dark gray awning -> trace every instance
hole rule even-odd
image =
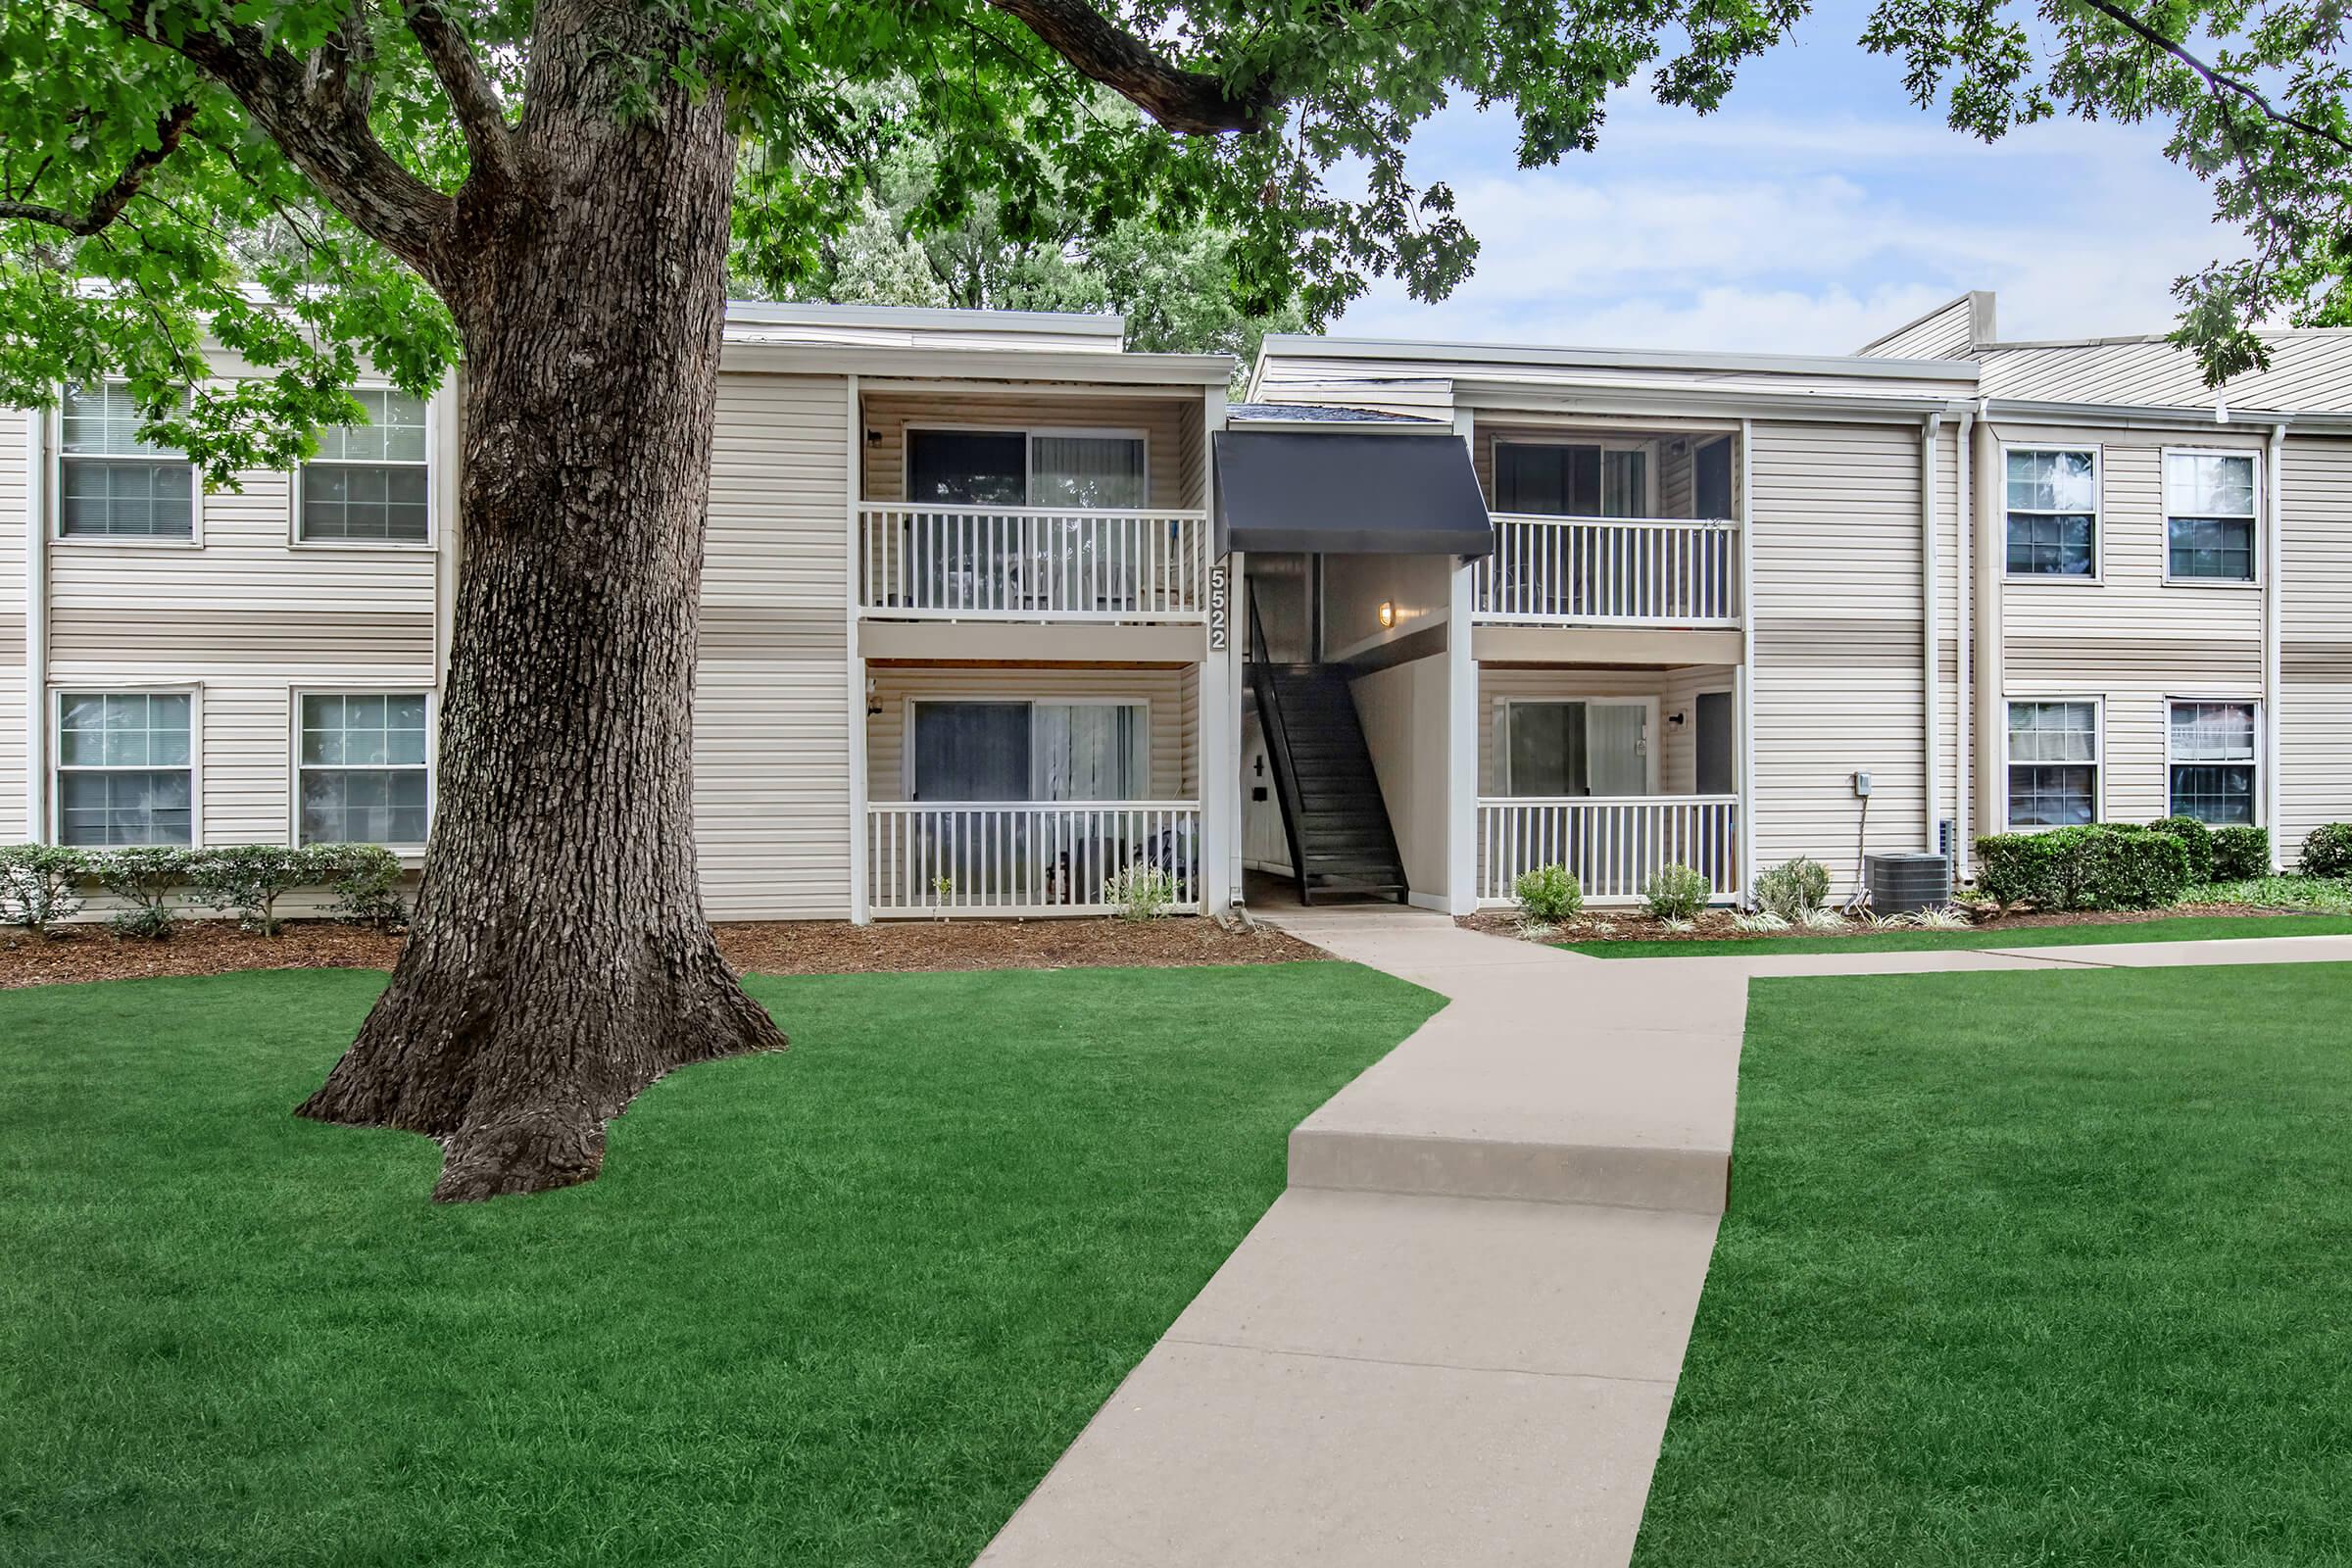
[[[1215,435],[1219,551],[1486,555],[1494,549],[1492,526],[1465,442],[1456,434],[1225,430]]]

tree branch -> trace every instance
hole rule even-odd
[[[93,199],[86,213],[78,217],[59,208],[15,201],[0,201],[0,219],[28,220],[55,226],[80,238],[91,237],[117,219],[137,193],[146,177],[175,151],[189,122],[199,110],[193,102],[176,105],[158,120],[155,145],[135,152],[116,180]]]
[[[354,13],[323,47],[301,60],[274,45],[257,26],[220,22],[209,27],[159,29],[156,6],[142,6],[120,12],[106,0],[72,0],[134,37],[179,54],[232,94],[285,154],[352,222],[430,279],[436,274],[438,244],[451,226],[456,204],[390,157],[368,123],[366,74],[353,68],[366,58],[365,18]]]
[[[2266,120],[2328,142],[2346,153],[2352,153],[2352,140],[2276,107],[2264,92],[2249,82],[2221,72],[2114,0],[2079,0],[2087,9],[2107,17],[2147,43],[2176,59],[2201,78],[2214,93],[2229,92],[2248,101]]]
[[[1165,128],[1180,133],[1252,132],[1264,129],[1280,100],[1269,90],[1255,84],[1238,98],[1213,74],[1176,68],[1157,56],[1147,43],[1106,19],[1082,0],[989,0],[990,5],[1010,15],[1085,75],[1116,91],[1146,111]]]
[[[408,29],[416,40],[453,108],[467,144],[475,173],[512,184],[518,174],[514,137],[503,105],[466,37],[433,0],[407,0],[403,9]]]

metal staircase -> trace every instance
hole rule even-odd
[[[1378,896],[1404,903],[1408,885],[1344,665],[1272,662],[1260,617],[1252,602],[1250,673],[1301,904],[1313,905],[1319,895]]]

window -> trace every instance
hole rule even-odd
[[[2257,708],[2252,702],[2195,701],[2172,703],[2168,730],[2169,811],[2217,825],[2256,823]]]
[[[1513,797],[1538,798],[1640,796],[1650,792],[1647,738],[1650,705],[1646,702],[1567,701],[1512,701],[1503,708],[1506,788]]]
[[[912,798],[922,801],[1108,802],[1147,799],[1149,711],[1142,703],[958,702],[918,701],[913,707]]]
[[[2006,454],[2007,575],[2015,576],[2090,577],[2096,575],[2096,534],[2098,500],[2098,471],[2096,451],[2010,449]]]
[[[300,703],[298,839],[302,843],[422,844],[426,838],[428,811],[426,699],[422,693],[302,695]]]
[[[1511,514],[1588,517],[1638,517],[1649,514],[1648,452],[1640,448],[1614,448],[1593,444],[1547,444],[1498,441],[1494,447],[1496,512]]]
[[[2008,733],[2008,825],[2012,827],[2050,827],[2090,823],[2097,819],[2100,751],[2098,704],[2089,700],[2010,702]]]
[[[2254,455],[2188,452],[2165,453],[2165,489],[2168,532],[2168,575],[2177,579],[2251,582],[2256,579],[2256,487]]]
[[[68,538],[193,539],[195,481],[192,466],[178,453],[138,441],[141,414],[125,386],[111,383],[94,389],[66,388],[60,419],[58,533]]]
[[[1698,447],[1693,457],[1693,514],[1695,518],[1716,520],[1731,519],[1735,514],[1734,452],[1732,437],[1721,437]]]
[[[391,389],[360,389],[353,394],[368,412],[368,423],[334,427],[319,431],[319,451],[300,471],[299,538],[307,542],[423,543],[428,537],[427,406],[424,401]]]
[[[151,694],[69,693],[60,696],[56,777],[60,841],[68,846],[184,846],[193,843],[192,696],[183,692]]]
[[[1103,509],[1139,508],[1147,504],[1146,440],[1141,436],[1115,432],[987,431],[914,428],[907,431],[907,499],[917,502]]]

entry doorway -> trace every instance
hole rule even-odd
[[[1655,732],[1658,705],[1654,699],[1514,699],[1504,703],[1499,716],[1505,770],[1505,793],[1516,798],[1624,798],[1654,794],[1657,789],[1657,760],[1650,739]]]

